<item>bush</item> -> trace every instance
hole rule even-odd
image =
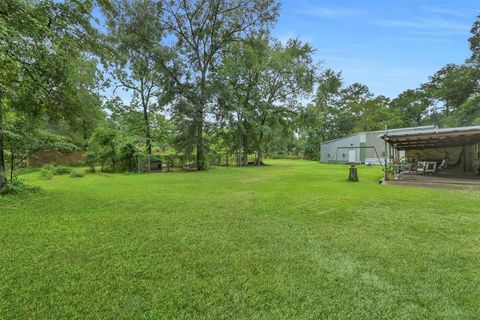
[[[55,168],[55,175],[63,175],[70,174],[72,171],[72,169],[67,167],[62,166],[58,166],[56,167]]]
[[[79,170],[72,170],[70,174],[71,177],[74,178],[79,178],[84,177],[84,172]]]
[[[97,162],[96,155],[91,151],[87,151],[83,156],[83,162],[84,164],[89,166],[90,172],[94,173],[96,170],[95,165],[96,167],[96,160]]]
[[[264,157],[266,159],[287,159],[292,160],[301,159],[304,157],[301,155],[292,154],[278,153],[267,153],[269,154],[265,154]]]
[[[52,179],[54,175],[64,175],[72,173],[72,169],[67,167],[62,166],[58,166],[50,164],[47,164],[43,166],[41,170],[41,174],[44,178],[48,180]]]
[[[42,177],[47,180],[49,180],[53,178],[53,177],[56,173],[55,167],[52,165],[48,164],[43,166],[40,172]]]
[[[38,187],[34,187],[25,185],[24,183],[18,180],[13,180],[15,181],[10,181],[6,183],[4,187],[0,188],[0,195],[20,194],[27,193],[36,193],[42,190]]]
[[[110,168],[113,173],[117,170],[118,153],[117,142],[119,132],[117,130],[107,127],[98,127],[93,133],[88,142],[88,149],[84,156],[83,161],[91,168],[97,165],[102,167],[101,168],[102,173],[105,168]]]
[[[118,160],[120,161],[121,165],[123,171],[135,171],[136,165],[135,156],[137,151],[135,147],[132,143],[126,143],[122,145],[121,145],[118,151]]]
[[[95,167],[93,167],[85,169],[85,173],[95,173],[96,171]]]

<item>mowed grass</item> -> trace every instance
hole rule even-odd
[[[43,187],[43,193],[22,197],[8,197],[0,200],[0,319],[24,318],[189,319],[474,319],[480,318],[480,189],[454,190],[409,188],[377,185],[383,171],[378,167],[359,167],[360,183],[347,182],[348,166],[323,165],[313,162],[276,160],[261,168],[214,168],[206,172],[135,175],[90,174],[76,180],[64,175],[45,182],[37,171],[22,177],[26,182]]]

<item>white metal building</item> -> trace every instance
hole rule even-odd
[[[385,148],[385,141],[380,137],[385,134],[385,130],[375,131],[358,133],[345,137],[328,141],[322,143],[320,149],[320,161],[324,163],[352,163],[375,164],[382,164],[384,163],[387,152]],[[420,132],[424,130],[430,130],[436,128],[433,126],[420,126],[422,127],[417,127],[394,129],[388,129],[388,133],[415,132]]]

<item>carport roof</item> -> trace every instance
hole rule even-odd
[[[448,128],[440,129],[436,128],[419,131],[404,131],[396,133],[394,132],[389,133],[389,132],[379,136],[391,145],[400,150],[415,149],[428,149],[452,147],[461,147],[478,143],[480,143],[480,126],[471,126],[467,127]]]

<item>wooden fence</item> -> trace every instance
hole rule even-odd
[[[45,164],[54,164],[71,166],[80,164],[84,153],[84,151],[77,151],[66,153],[55,151],[40,151],[30,157],[27,161],[27,166],[32,167],[41,166]]]

